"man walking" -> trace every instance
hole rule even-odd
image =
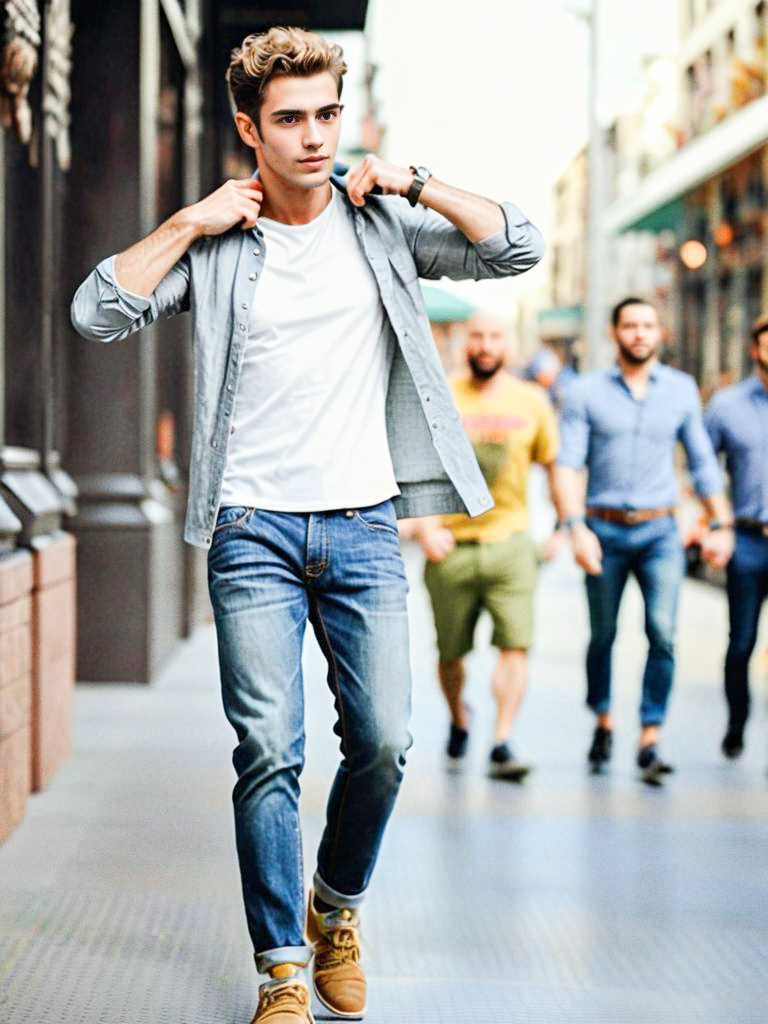
[[[711,519],[702,543],[703,556],[714,566],[725,566],[732,550],[731,517],[716,459],[704,427],[696,384],[690,376],[658,363],[661,329],[655,307],[640,298],[626,298],[612,311],[612,331],[617,350],[617,362],[610,370],[587,373],[572,383],[567,393],[562,423],[562,447],[557,466],[565,521],[570,530],[575,559],[585,571],[591,633],[587,654],[587,703],[596,716],[596,727],[587,760],[597,772],[611,759],[613,728],[611,709],[611,657],[621,597],[630,572],[638,580],[645,606],[645,628],[649,649],[643,678],[637,763],[644,782],[657,786],[673,768],[660,758],[658,744],[673,681],[676,608],[684,567],[684,554],[674,517],[678,494],[674,455],[677,441],[682,442],[696,491]],[[585,510],[580,474],[585,468],[587,479]]]
[[[542,464],[552,482],[559,442],[553,409],[542,388],[515,378],[503,368],[508,357],[508,340],[503,323],[486,313],[476,313],[467,321],[465,353],[468,372],[452,379],[452,392],[496,506],[473,520],[464,514],[423,520],[418,531],[427,559],[425,580],[433,607],[439,655],[438,676],[451,716],[447,753],[449,767],[459,768],[468,749],[470,714],[464,700],[465,674],[464,658],[472,648],[475,629],[481,611],[488,610],[493,622],[492,644],[500,650],[492,684],[497,709],[493,745],[490,753],[489,774],[497,778],[521,782],[531,767],[517,758],[508,741],[525,692],[527,680],[527,654],[533,634],[533,595],[537,573],[537,554],[528,529],[528,477],[532,462]]]
[[[97,266],[73,300],[73,323],[87,338],[119,340],[160,317],[192,309],[195,316],[196,402],[185,538],[209,551],[209,583],[217,631],[224,708],[237,734],[234,800],[236,835],[247,920],[259,971],[266,974],[254,1020],[260,1024],[305,1024],[311,1017],[304,972],[314,948],[314,987],[323,1005],[341,1017],[361,1017],[367,999],[358,938],[359,911],[404,770],[410,700],[405,580],[395,518],[461,509],[477,515],[492,503],[451,403],[419,292],[417,277],[487,278],[520,273],[535,264],[543,252],[540,235],[517,208],[456,190],[420,167],[407,169],[368,155],[344,183],[332,176],[340,128],[343,60],[340,48],[299,29],[276,29],[247,39],[233,54],[228,74],[239,138],[256,154],[258,176],[226,183],[201,201],[179,211],[146,238]],[[343,758],[331,790],[306,922],[303,907],[303,874],[298,801],[304,746],[301,646],[308,620],[326,656]]]
[[[744,731],[750,710],[748,666],[756,642],[761,608],[768,594],[768,315],[763,315],[753,326],[751,353],[755,372],[740,384],[720,391],[711,400],[705,412],[705,422],[716,451],[724,453],[731,486],[731,495],[735,518],[735,548],[727,569],[727,588],[730,632],[725,664],[725,693],[728,709],[728,723],[721,748],[726,757],[736,758],[743,752]]]

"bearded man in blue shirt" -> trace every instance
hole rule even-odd
[[[587,703],[597,718],[588,760],[594,771],[600,771],[611,758],[613,730],[611,707],[611,658],[621,598],[630,573],[638,580],[645,606],[645,631],[650,645],[643,678],[637,763],[643,782],[658,786],[673,769],[659,754],[658,745],[674,675],[674,637],[678,596],[684,569],[684,553],[675,518],[678,490],[674,455],[678,440],[683,446],[697,493],[709,516],[709,527],[702,541],[703,557],[714,566],[725,566],[733,547],[730,507],[724,495],[721,473],[703,423],[698,392],[693,377],[658,363],[661,329],[657,312],[651,304],[632,296],[617,304],[610,320],[618,358],[611,369],[588,373],[572,383],[567,392],[561,427],[562,447],[558,462],[558,486],[575,559],[585,571],[591,633],[587,656]],[[587,470],[586,503],[581,476]]]
[[[763,315],[753,324],[751,352],[755,372],[745,380],[714,395],[705,411],[705,422],[715,450],[725,455],[735,519],[735,549],[727,571],[727,586],[730,632],[725,664],[725,692],[728,709],[728,726],[722,742],[722,750],[726,757],[736,758],[743,752],[744,731],[750,710],[748,666],[756,642],[761,608],[768,594],[768,315]]]

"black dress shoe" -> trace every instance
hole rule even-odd
[[[661,759],[659,755],[655,744],[651,744],[639,749],[637,757],[637,764],[640,769],[642,781],[649,785],[656,786],[662,785],[664,775],[674,773],[674,767]]]
[[[592,767],[593,771],[597,772],[610,760],[612,752],[612,730],[606,728],[602,726],[598,725],[595,729],[591,746],[588,752],[588,760]]]
[[[730,724],[721,744],[721,748],[724,755],[731,759],[737,758],[742,754],[744,747],[744,725],[738,725]]]

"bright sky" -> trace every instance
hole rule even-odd
[[[578,0],[370,0],[367,32],[371,58],[380,68],[377,89],[387,130],[383,155],[398,164],[423,163],[444,181],[493,197],[513,200],[547,235],[550,223],[552,185],[587,139],[587,24],[565,9],[586,5]],[[603,38],[601,69],[604,116],[632,105],[640,84],[641,55],[674,52],[677,0],[644,0],[643,6],[620,0],[600,0]],[[509,313],[513,295],[546,285],[547,269],[543,265],[512,284],[472,286],[487,289],[477,301]]]

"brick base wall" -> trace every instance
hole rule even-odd
[[[58,532],[33,541],[34,565],[34,586],[32,600],[33,631],[31,739],[32,789],[37,790],[47,785],[71,751],[75,673],[76,617],[75,540],[71,534]]]
[[[31,758],[32,648],[32,611],[33,559],[28,552],[17,551],[0,557],[0,841],[6,838],[24,816],[28,794],[31,788],[32,762]]]

